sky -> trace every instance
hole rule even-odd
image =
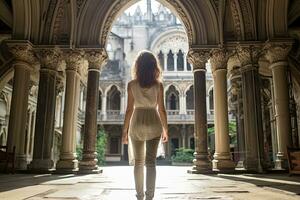
[[[127,13],[134,14],[134,12],[137,6],[139,5],[143,14],[144,13],[147,11],[147,0],[142,0],[138,2],[133,5],[126,10],[124,11]],[[154,0],[151,0],[152,4],[152,9],[155,14],[158,10],[158,6],[159,8],[160,3]]]

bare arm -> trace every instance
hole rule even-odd
[[[163,137],[163,142],[167,142],[168,140],[168,130],[167,115],[166,110],[164,104],[164,91],[162,83],[160,83],[159,86],[158,103],[158,110],[162,124],[163,128],[163,132],[162,139]]]
[[[130,120],[133,112],[134,106],[134,100],[133,95],[131,90],[131,86],[129,82],[128,84],[127,89],[128,98],[127,103],[127,107],[125,117],[123,128],[122,135],[122,143],[127,144],[128,142],[128,132]]]

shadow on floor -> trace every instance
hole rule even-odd
[[[211,175],[213,176],[231,180],[234,181],[244,182],[256,185],[258,187],[275,189],[293,193],[299,195],[300,195],[300,176],[289,176],[289,174],[244,174],[240,175],[224,174],[220,174],[216,175]]]

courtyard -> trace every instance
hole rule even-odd
[[[241,199],[246,200],[250,199],[277,200],[287,200],[300,199],[300,180],[299,176],[290,176],[287,174],[208,174],[204,175],[200,174],[190,174],[186,172],[191,167],[171,166],[158,166],[157,169],[156,191],[155,200],[168,199],[178,199],[182,200],[189,199],[207,199],[236,200]],[[61,175],[41,174],[37,175],[31,174],[13,174],[15,175],[3,174],[0,175],[0,200],[19,200],[23,199],[34,200],[46,199],[51,200],[57,199],[58,200],[68,199],[81,200],[135,200],[135,194],[133,176],[133,166],[104,166],[102,174],[78,175]]]

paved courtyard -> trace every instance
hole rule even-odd
[[[255,174],[233,175],[224,174],[214,175],[205,175],[189,174],[185,172],[191,167],[157,166],[157,183],[155,200],[168,199],[178,199],[182,200],[189,199],[211,199],[232,200],[240,199],[245,200],[256,199],[271,200],[300,199],[300,176],[294,176],[290,177],[286,174],[277,175],[279,174],[265,175]],[[36,200],[44,199],[51,200],[55,199],[60,200],[66,199],[99,200],[134,200],[135,194],[133,176],[133,168],[128,166],[110,166],[108,167],[103,167],[103,173],[96,175],[83,175],[79,176],[69,175],[51,175],[47,174],[41,175],[24,174],[6,175],[0,175],[0,200],[17,200],[21,199]]]

